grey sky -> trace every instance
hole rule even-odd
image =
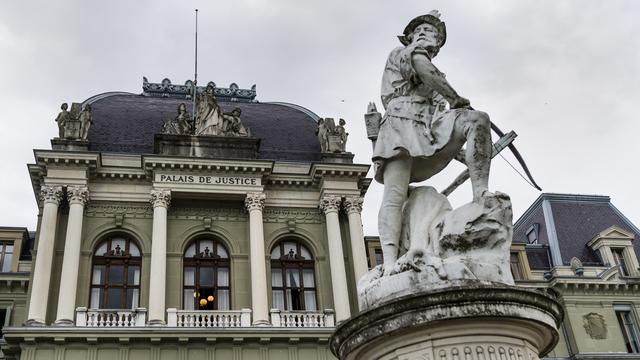
[[[241,88],[257,84],[259,101],[284,101],[302,105],[322,116],[345,117],[350,134],[348,148],[360,163],[370,163],[371,145],[366,138],[362,116],[369,101],[375,100],[380,110],[379,89],[382,69],[389,51],[399,44],[396,37],[412,17],[439,8],[448,27],[448,42],[434,61],[460,94],[469,98],[475,108],[486,111],[504,131],[515,130],[519,135],[515,143],[544,191],[611,195],[614,204],[636,224],[640,224],[640,205],[637,186],[640,123],[635,113],[640,94],[640,3],[636,1],[541,0],[465,1],[282,1],[236,0],[179,2],[134,1],[7,1],[0,3],[0,102],[0,114],[5,131],[0,147],[0,175],[0,225],[35,227],[37,210],[25,163],[33,162],[32,148],[50,148],[49,140],[58,133],[54,120],[61,102],[80,102],[93,95],[109,91],[141,92],[142,75],[157,83],[166,77],[179,84],[193,77],[193,8],[200,8],[199,51],[199,80],[225,86],[235,81]],[[511,194],[516,218],[539,195],[498,157],[492,165],[491,188]],[[375,183],[366,198],[364,215],[365,234],[375,235],[381,187]],[[458,164],[429,182],[442,190],[463,168]],[[470,200],[470,185],[466,184],[451,196],[455,206]],[[505,152],[507,159],[515,165],[516,161]]]

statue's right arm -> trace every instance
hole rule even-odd
[[[420,80],[425,84],[438,92],[452,105],[459,102],[460,97],[458,94],[448,82],[444,76],[430,60],[426,54],[418,50],[414,50],[411,57],[413,67]]]

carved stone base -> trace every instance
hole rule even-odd
[[[336,163],[352,164],[353,162],[354,154],[349,152],[340,153],[336,152],[322,152],[321,155],[321,162]]]
[[[334,355],[342,360],[363,359],[399,360],[412,359],[438,360],[445,359],[483,360],[490,359],[519,359],[536,360],[550,352],[558,341],[559,334],[557,329],[563,318],[562,308],[554,298],[541,292],[507,285],[490,285],[478,283],[474,286],[468,283],[463,287],[455,287],[426,292],[417,292],[388,302],[383,305],[361,313],[339,325],[331,338],[330,346]]]
[[[154,152],[157,154],[177,156],[211,158],[238,159],[256,159],[258,156],[258,151],[261,139],[248,137],[216,136],[197,136],[181,135],[155,134]]]
[[[86,140],[62,139],[60,138],[51,139],[51,145],[53,150],[79,151],[87,151],[89,142]]]

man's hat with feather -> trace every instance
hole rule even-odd
[[[437,28],[440,34],[440,39],[439,47],[441,47],[445,44],[446,40],[446,26],[444,22],[440,20],[440,14],[437,10],[433,10],[427,14],[419,16],[411,20],[405,28],[403,32],[403,35],[399,35],[398,37],[401,43],[406,46],[410,44],[409,35],[420,25],[424,23],[430,24]]]

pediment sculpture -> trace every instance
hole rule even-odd
[[[333,118],[320,118],[318,121],[318,126],[316,130],[316,134],[320,143],[322,153],[342,153],[346,152],[346,145],[348,134],[345,128],[346,121],[340,117],[337,127]]]
[[[178,113],[176,117],[172,119],[167,119],[163,125],[161,132],[162,134],[181,135],[191,135],[192,129],[191,123],[192,121],[191,116],[188,112],[185,103],[181,103],[178,107],[177,111]]]
[[[208,84],[204,93],[200,94],[196,97],[197,111],[197,117],[196,122],[195,135],[200,136],[233,136],[246,137],[250,136],[250,131],[242,123],[240,117],[241,113],[241,109],[237,107],[229,113],[223,113],[214,96],[215,90],[214,85]]]

